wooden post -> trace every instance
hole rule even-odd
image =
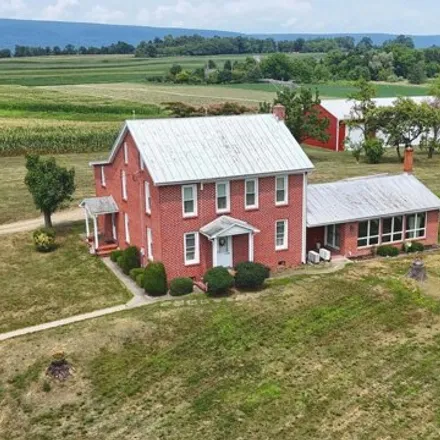
[[[218,242],[217,238],[214,238],[212,242],[213,254],[213,267],[216,267],[217,265],[217,258],[218,246]]]
[[[89,235],[90,237],[90,232],[89,221],[88,214],[86,209],[84,209],[85,216],[86,232],[86,239],[88,242]]]
[[[97,251],[99,246],[98,229],[97,221],[97,217],[95,216],[93,216],[94,232],[95,247],[95,251]]]

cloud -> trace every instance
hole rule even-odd
[[[19,17],[23,16],[27,8],[27,6],[23,0],[0,0],[0,16]]]
[[[123,22],[125,18],[125,14],[123,11],[116,9],[109,9],[100,5],[95,5],[87,15],[87,21],[91,22],[100,23],[119,23]]]
[[[41,18],[47,20],[53,20],[68,19],[71,15],[71,8],[78,5],[78,0],[57,0],[54,4],[49,5],[42,11]]]

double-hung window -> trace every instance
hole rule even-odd
[[[288,221],[286,220],[278,220],[275,224],[275,249],[278,250],[284,250],[288,249]]]
[[[248,209],[253,209],[258,208],[258,179],[247,179],[249,180],[245,180],[245,208]]]
[[[421,238],[426,236],[426,214],[424,211],[423,213],[419,213],[408,215],[406,217],[406,236],[405,234],[406,239],[410,239]]]
[[[145,181],[145,210],[147,214],[151,214],[151,200],[150,183],[147,181]]]
[[[124,162],[126,166],[128,163],[128,147],[127,142],[124,142],[123,146],[124,158]]]
[[[403,216],[398,216],[394,217],[385,218],[382,220],[382,224],[381,243],[389,243],[398,242],[403,240]]]
[[[148,260],[152,261],[153,259],[153,243],[152,232],[151,228],[147,228],[147,256]]]
[[[184,234],[184,261],[185,265],[190,265],[199,264],[200,260],[199,249],[199,232],[190,232]]]
[[[125,170],[123,170],[121,176],[122,195],[123,200],[125,200],[126,201],[128,199],[127,194],[127,181],[126,174]]]
[[[184,217],[190,217],[197,216],[197,187],[194,183],[193,185],[182,185],[182,209]]]
[[[216,182],[216,213],[225,213],[230,211],[230,187],[229,182]]]
[[[124,216],[125,235],[125,240],[127,244],[130,244],[130,237],[129,222],[129,218],[127,213],[125,213]]]
[[[106,182],[105,167],[103,166],[100,167],[101,175],[101,185],[104,187],[106,187]]]
[[[340,247],[340,229],[341,225],[337,225],[333,224],[335,225],[330,225],[326,226],[326,245],[331,247],[335,249],[339,249]]]
[[[380,219],[373,219],[366,221],[359,223],[358,234],[358,247],[366,247],[376,245],[379,243],[379,233]]]
[[[276,176],[275,181],[275,204],[278,205],[287,205],[288,203],[288,177],[289,176],[286,175],[282,176]]]

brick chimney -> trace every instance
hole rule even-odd
[[[410,146],[409,146],[405,148],[404,155],[404,172],[407,173],[412,173],[413,171],[413,148]]]
[[[277,104],[273,106],[272,114],[273,112],[273,114],[278,120],[283,121],[285,120],[286,112],[286,111],[285,107],[281,104]]]

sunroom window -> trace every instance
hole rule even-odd
[[[406,239],[414,239],[424,237],[426,234],[426,213],[415,213],[417,214],[408,215],[406,218]]]
[[[376,245],[379,243],[379,227],[380,223],[379,219],[374,219],[366,221],[359,223],[358,236],[358,247],[366,247]]]
[[[400,216],[385,218],[382,221],[382,243],[387,243],[398,242],[403,240],[403,218],[404,217]]]

